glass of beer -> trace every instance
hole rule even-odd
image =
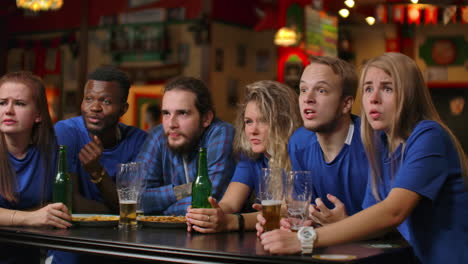
[[[259,189],[260,198],[262,206],[262,212],[263,216],[266,220],[265,231],[269,231],[280,228],[281,206],[284,192],[283,192],[285,180],[285,174],[283,169],[279,168],[263,168],[260,176]]]
[[[141,181],[142,177],[141,172],[141,167],[140,163],[133,162],[129,163],[119,164],[117,166],[116,185],[119,198],[120,211],[119,228],[121,230],[133,230],[137,229],[136,213],[138,197],[141,190]]]
[[[312,193],[312,186],[311,171],[289,171],[287,175],[287,183],[285,187],[285,199],[288,217],[288,221],[291,225],[291,230],[297,232],[303,225],[308,216],[308,209],[311,201]]]

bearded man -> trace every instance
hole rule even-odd
[[[165,87],[162,103],[162,124],[151,130],[136,160],[144,164],[146,187],[141,199],[145,214],[184,215],[187,207],[191,205],[191,187],[197,173],[198,152],[200,147],[207,147],[207,157],[208,173],[212,183],[212,196],[220,200],[231,179],[235,167],[235,163],[232,156],[232,142],[234,134],[234,129],[231,125],[216,118],[210,92],[203,82],[197,79],[189,77],[179,77],[169,82]]]

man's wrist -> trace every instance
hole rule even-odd
[[[178,201],[182,199],[191,195],[192,185],[191,181],[190,183],[180,185],[176,186],[173,187],[174,194],[177,200]]]
[[[90,178],[92,183],[96,184],[100,184],[102,181],[106,173],[106,171],[104,167],[102,167],[102,169],[100,171],[92,173]]]
[[[302,254],[311,254],[313,250],[314,246],[314,244],[317,238],[317,234],[314,228],[309,226],[305,226],[307,227],[301,227],[297,233],[297,237],[300,242],[301,246]]]

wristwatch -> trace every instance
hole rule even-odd
[[[309,226],[304,226],[306,227],[301,227],[297,233],[297,236],[301,244],[302,254],[311,254],[313,250],[313,246],[316,239],[317,239],[317,235],[316,232],[313,227]]]

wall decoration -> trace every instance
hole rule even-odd
[[[267,72],[269,68],[271,62],[269,61],[271,60],[269,50],[265,49],[261,49],[256,52],[256,72]]]
[[[466,154],[468,150],[468,133],[465,132],[468,131],[468,112],[465,103],[468,99],[468,83],[455,84],[439,83],[435,85],[428,85],[431,87],[430,91],[433,99],[433,101],[440,116],[444,122],[451,130],[460,142]]]
[[[464,36],[454,36],[452,37],[435,37],[427,38],[426,42],[421,45],[419,49],[420,56],[429,66],[434,65],[442,65],[446,66],[451,65],[463,65],[468,58],[468,42],[465,41]]]
[[[246,64],[246,57],[247,49],[246,45],[242,44],[238,44],[236,50],[236,63],[238,67],[244,67]]]
[[[238,92],[239,80],[229,78],[227,82],[227,102],[228,106],[233,107],[237,107],[237,104],[239,100],[238,96]]]
[[[130,105],[133,106],[134,119],[136,122],[136,126],[144,130],[148,130],[148,126],[145,120],[145,114],[146,110],[149,105],[156,104],[161,105],[162,99],[162,95],[158,95],[147,93],[135,93],[134,96],[134,102]]]
[[[178,58],[177,59],[180,65],[187,65],[189,64],[190,52],[190,46],[186,43],[179,43],[178,46],[177,50],[178,50],[177,54]]]
[[[222,72],[224,67],[224,50],[219,48],[218,47],[215,51],[215,71],[218,72]]]
[[[145,5],[152,3],[155,3],[161,1],[159,0],[128,0],[128,7],[131,8],[139,7]]]

